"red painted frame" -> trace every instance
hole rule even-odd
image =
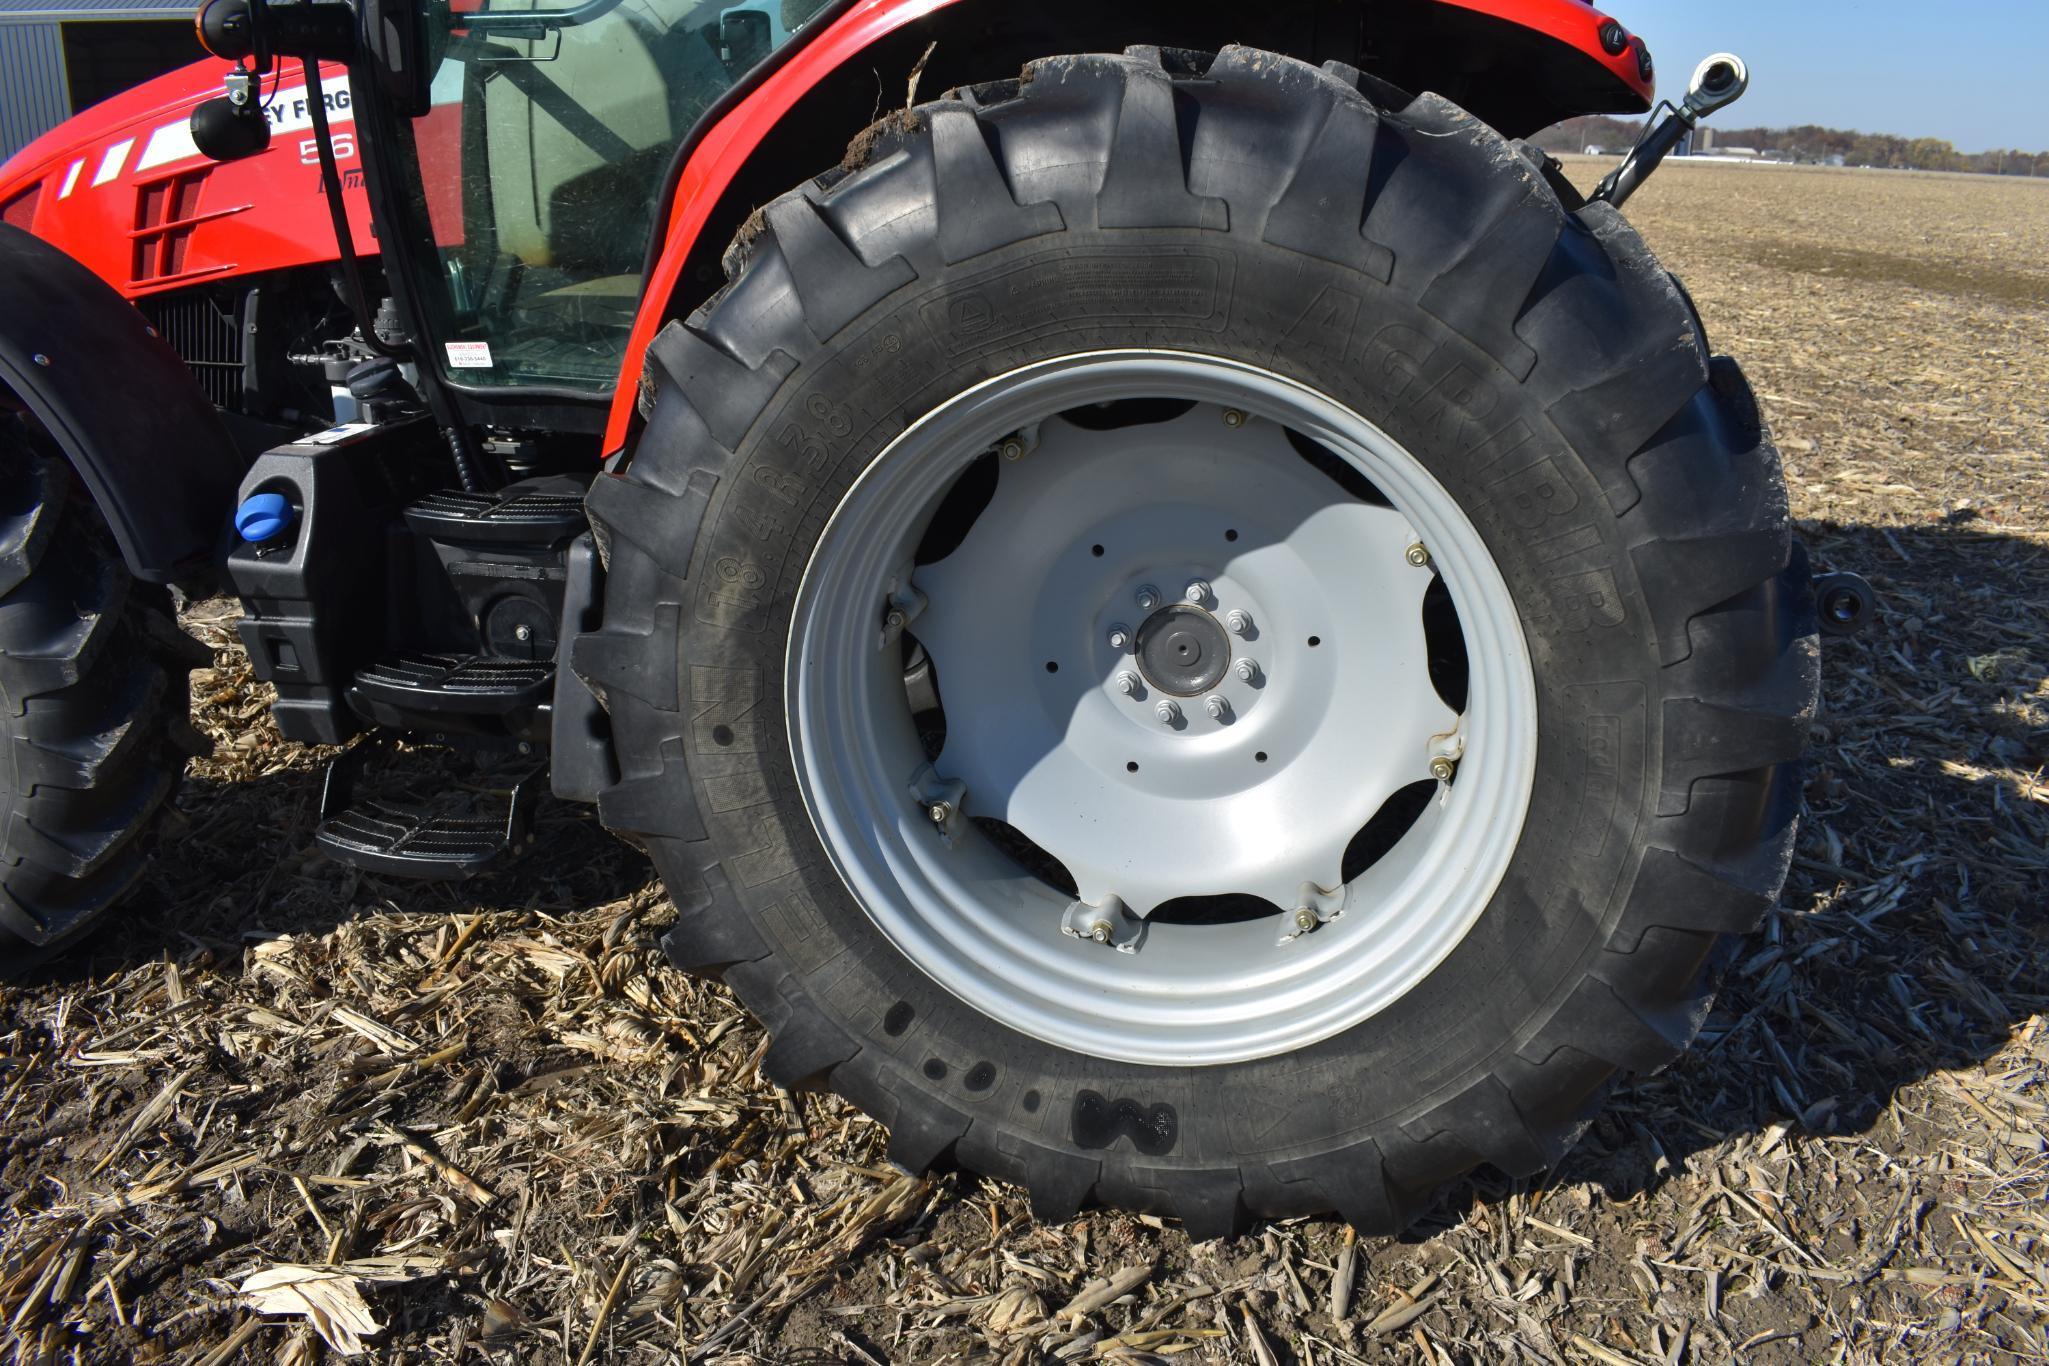
[[[645,350],[666,319],[667,305],[687,258],[720,195],[730,185],[757,146],[809,89],[876,40],[959,0],[862,0],[809,42],[784,65],[731,110],[692,151],[678,182],[663,248],[644,290],[609,413],[601,449],[608,456],[622,449],[627,439]],[[1540,32],[1596,60],[1650,104],[1654,83],[1642,77],[1634,44],[1618,55],[1607,53],[1598,35],[1609,18],[1582,0],[1437,0]]]

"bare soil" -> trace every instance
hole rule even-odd
[[[1061,1227],[1033,1223],[1016,1189],[966,1177],[910,1178],[886,1167],[879,1129],[832,1098],[778,1094],[755,1076],[764,1038],[722,990],[667,969],[655,942],[671,911],[640,858],[572,809],[544,806],[539,849],[517,868],[456,889],[379,881],[321,861],[310,841],[324,755],[281,743],[233,636],[231,603],[197,604],[187,624],[217,650],[194,692],[215,756],[196,765],[149,881],[119,924],[29,982],[0,989],[0,1342],[17,1361],[314,1361],[331,1354],[306,1317],[261,1312],[236,1294],[250,1275],[281,1267],[324,1272],[307,1295],[339,1342],[353,1321],[377,1359],[399,1362],[795,1361],[1664,1362],[2005,1361],[2049,1358],[2049,1030],[2049,788],[2049,639],[2049,183],[1675,163],[1629,210],[1696,298],[1718,347],[1744,360],[1781,441],[1801,531],[1819,564],[1867,572],[1886,602],[1867,636],[1829,644],[1801,848],[1781,909],[1738,951],[1698,1048],[1674,1068],[1628,1085],[1558,1170],[1534,1182],[1475,1177],[1402,1240],[1355,1240],[1333,1220],[1299,1220],[1199,1246],[1159,1220],[1096,1211]]]

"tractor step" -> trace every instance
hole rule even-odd
[[[357,672],[350,690],[351,704],[370,721],[406,729],[420,717],[453,716],[483,717],[508,716],[546,704],[553,694],[554,660],[519,660],[480,655],[419,653],[372,665]]]
[[[368,755],[384,747],[363,742],[330,763],[323,790],[316,846],[339,863],[382,875],[427,880],[458,880],[474,875],[504,857],[519,855],[532,845],[532,808],[546,782],[546,765],[532,767],[483,791],[466,791],[426,804],[371,798],[356,800],[355,789]]]
[[[439,491],[426,495],[404,508],[405,521],[417,532],[437,541],[551,546],[587,531],[582,489],[569,480],[549,479],[531,481],[494,492]]]

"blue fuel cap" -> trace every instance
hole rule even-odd
[[[274,539],[290,525],[294,514],[289,501],[280,493],[266,492],[252,495],[237,509],[234,520],[235,529],[249,543],[260,543]]]

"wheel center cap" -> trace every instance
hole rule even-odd
[[[1222,625],[1207,610],[1190,604],[1176,603],[1157,610],[1138,627],[1135,656],[1146,679],[1161,692],[1184,697],[1200,695],[1216,686],[1230,665],[1232,653],[1229,637]]]

